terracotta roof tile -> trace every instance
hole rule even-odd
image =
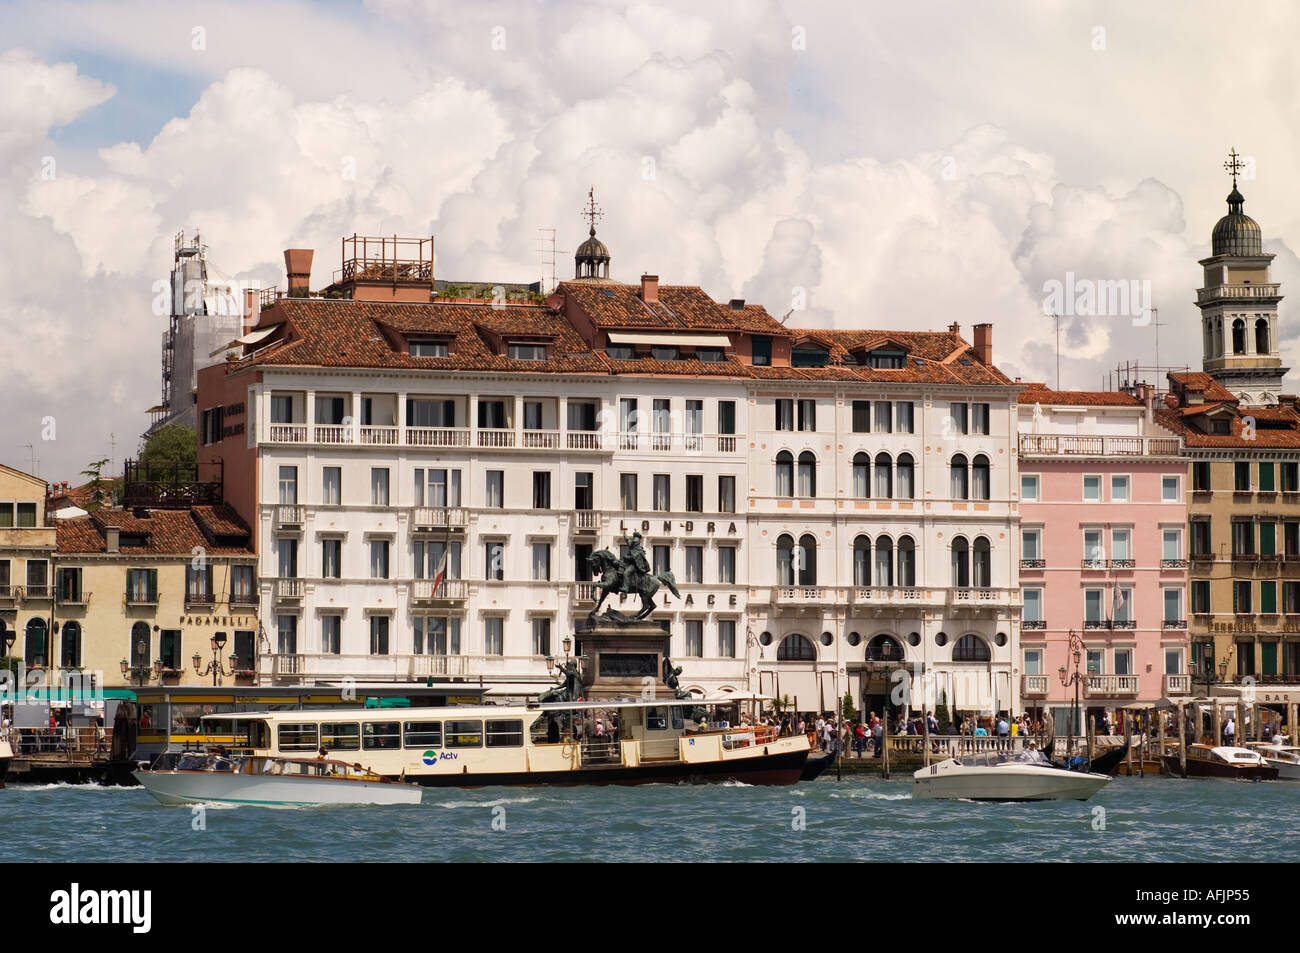
[[[1049,404],[1067,406],[1109,406],[1138,407],[1143,406],[1142,402],[1134,395],[1119,391],[1061,391],[1048,388],[1041,382],[1034,382],[1026,385],[1019,398],[1021,404]]]
[[[197,546],[212,555],[253,556],[249,545],[229,545],[231,536],[248,537],[248,530],[233,509],[225,505],[214,507],[197,507],[194,512],[187,510],[148,510],[140,513],[121,509],[102,509],[90,515],[57,521],[57,551],[66,554],[106,553],[105,528],[116,527],[127,536],[120,545],[120,553],[129,556],[190,556]],[[130,545],[128,541],[137,534],[144,537],[143,545]],[[211,539],[203,531],[204,524],[217,529]],[[225,544],[218,544],[215,540],[225,538]]]

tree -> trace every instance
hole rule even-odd
[[[851,692],[846,692],[841,702],[841,716],[851,721],[856,720],[858,715],[858,711],[854,703]]]
[[[89,463],[87,468],[80,473],[90,478],[87,484],[91,491],[91,496],[86,508],[87,512],[92,512],[102,507],[113,503],[113,494],[114,481],[102,478],[102,469],[110,463],[109,459],[106,458]]]
[[[159,429],[148,437],[139,455],[139,465],[147,472],[168,473],[178,470],[193,470],[197,459],[197,435],[195,429],[176,424],[172,424]]]
[[[946,700],[946,692],[941,691],[935,711],[935,717],[939,724],[941,734],[948,734],[950,725],[950,716]]]

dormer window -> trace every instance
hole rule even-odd
[[[900,369],[905,367],[906,354],[901,350],[883,349],[876,349],[859,355],[859,363],[870,368],[881,369]]]
[[[825,367],[829,362],[829,352],[828,348],[810,347],[802,347],[792,350],[792,367]]]
[[[547,359],[546,346],[542,344],[509,344],[507,348],[507,355],[509,359],[523,361],[543,361]]]
[[[664,345],[651,346],[651,355],[653,359],[663,361],[676,361],[680,360],[680,348],[676,346]]]
[[[1231,435],[1231,421],[1227,419],[1213,419],[1209,421],[1209,433],[1213,435]]]
[[[633,345],[627,344],[609,344],[606,348],[606,354],[610,359],[619,360],[634,360],[636,356]]]
[[[449,344],[445,341],[434,341],[430,340],[418,341],[414,340],[409,342],[409,355],[415,357],[438,358],[445,358],[449,356]]]
[[[704,347],[696,347],[696,357],[698,361],[711,363],[724,361],[724,352],[722,348]]]
[[[752,364],[756,366],[770,366],[772,362],[772,337],[763,335],[753,335],[752,340]]]

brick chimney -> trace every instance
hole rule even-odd
[[[956,335],[960,334],[960,324],[957,322],[953,322],[949,328],[950,333]]]
[[[260,319],[260,295],[257,289],[245,289],[245,295],[243,321],[242,327],[245,334],[254,327]]]
[[[284,253],[289,295],[293,296],[298,293],[305,294],[309,289],[311,269],[314,253],[314,249],[285,249]]]
[[[659,279],[657,275],[642,274],[641,279],[641,286],[639,296],[644,303],[649,304],[653,304],[658,302],[658,287]]]
[[[992,325],[987,323],[973,325],[974,347],[978,361],[987,366],[992,366]]]
[[[120,531],[119,527],[111,526],[105,526],[106,548],[106,553],[118,553],[120,548],[119,544],[120,540]]]

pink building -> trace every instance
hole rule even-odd
[[[1053,710],[1059,734],[1069,733],[1076,685],[1068,680],[1078,668],[1081,720],[1143,704],[1186,689],[1187,638],[1186,459],[1181,456],[1181,439],[1152,420],[1153,390],[1143,384],[1137,396],[1122,392],[1054,391],[1033,383],[1021,394],[1018,445],[1021,515],[1020,581],[1024,607],[1020,652],[1022,701],[1028,710]]]

